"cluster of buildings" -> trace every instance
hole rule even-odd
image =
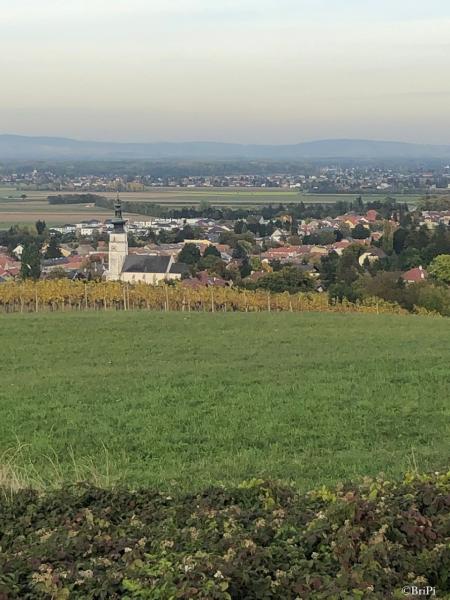
[[[227,269],[238,269],[243,261],[235,257],[232,246],[220,241],[234,232],[234,222],[202,218],[182,219],[149,218],[142,221],[126,222],[122,215],[120,200],[116,202],[114,218],[101,221],[95,219],[53,228],[51,233],[69,237],[69,241],[63,241],[59,244],[60,258],[44,258],[48,243],[42,249],[42,277],[51,277],[56,270],[63,271],[70,278],[104,277],[109,280],[120,280],[132,283],[141,282],[155,284],[163,280],[184,279],[183,284],[194,287],[201,285],[229,285],[226,281],[205,272],[198,273],[195,279],[189,277],[189,267],[179,262],[178,257],[186,243],[195,244],[202,255],[209,246],[213,245]],[[320,259],[333,251],[340,256],[351,243],[359,243],[363,249],[359,261],[362,266],[387,257],[384,251],[375,244],[382,236],[383,223],[376,210],[369,210],[363,215],[348,213],[335,218],[309,219],[297,222],[296,231],[292,230],[292,217],[281,214],[275,219],[279,226],[269,235],[263,238],[255,237],[251,258],[257,258],[262,268],[251,273],[250,278],[255,281],[269,271],[275,262],[280,265],[292,263],[315,279],[319,277]],[[20,243],[11,253],[0,247],[0,283],[17,278],[20,274],[22,247]],[[188,239],[178,242],[164,243],[144,240],[150,231],[158,234],[178,232],[188,225],[194,227],[196,232],[201,234],[198,239]],[[441,224],[450,225],[450,211],[421,211],[420,223],[432,229]],[[332,233],[346,229],[350,233],[338,242],[333,234],[327,243],[309,243],[308,239],[315,234]],[[427,277],[426,271],[419,267],[404,274],[405,282],[421,281]],[[353,238],[352,233],[358,225],[368,232],[362,239]],[[130,232],[141,242],[136,247],[129,247],[129,236]],[[257,217],[259,224],[269,224],[263,217]],[[393,228],[399,225],[394,221],[390,221]],[[318,281],[317,290],[321,289]]]
[[[145,220],[140,221],[127,221],[127,232],[131,233],[137,237],[145,237],[150,231],[171,233],[180,229],[187,225],[195,226],[204,230],[208,239],[213,242],[217,241],[223,232],[229,232],[233,230],[233,224],[219,224],[212,219],[198,218],[153,218],[149,217]],[[64,236],[72,235],[78,239],[100,236],[108,234],[114,229],[113,220],[109,219],[102,221],[95,219],[89,219],[73,224],[66,224],[52,227],[51,232],[59,233]]]
[[[291,189],[311,193],[423,193],[444,191],[450,189],[450,165],[431,170],[422,168],[412,169],[397,169],[374,167],[347,167],[326,166],[313,168],[297,173],[276,173],[268,175],[241,173],[230,175],[194,176],[162,176],[155,174],[120,176],[115,175],[72,175],[56,173],[50,170],[26,169],[0,173],[0,184],[11,186],[24,190],[39,190],[106,192],[116,190],[119,186],[124,191],[137,192],[161,187],[178,188],[272,188]]]
[[[421,211],[421,219],[419,223],[420,225],[424,225],[431,229],[435,229],[438,225],[442,224],[446,226],[450,226],[450,211],[448,210],[446,211]]]

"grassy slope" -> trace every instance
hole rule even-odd
[[[446,465],[449,447],[446,415],[450,388],[450,320],[414,317],[312,314],[166,314],[137,312],[2,316],[0,320],[0,366],[2,372],[0,394],[0,453],[20,442],[28,444],[13,460],[21,464],[31,461],[42,476],[52,479],[58,472],[75,478],[73,462],[80,467],[92,460],[98,472],[121,476],[127,483],[198,488],[213,482],[235,482],[252,476],[293,479],[304,489],[326,482],[384,471],[391,477],[409,468],[413,449],[419,470],[438,469]]]

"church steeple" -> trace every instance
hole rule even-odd
[[[128,247],[127,234],[124,227],[126,222],[123,218],[122,213],[122,208],[120,200],[119,193],[117,193],[117,197],[114,206],[115,215],[111,221],[113,228],[109,237],[109,266],[107,276],[107,280],[120,280],[123,266],[128,254]]]
[[[126,221],[123,219],[122,212],[122,208],[120,199],[119,192],[117,192],[116,200],[114,205],[115,215],[113,219],[112,218],[112,223],[114,227],[114,232],[119,233],[124,233],[124,226]]]

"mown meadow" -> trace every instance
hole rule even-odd
[[[105,487],[118,483],[133,487],[143,485],[162,490],[198,491],[212,484],[234,485],[252,477],[292,481],[301,490],[383,472],[388,477],[399,477],[407,470],[436,471],[448,466],[448,427],[450,384],[450,320],[417,316],[302,313],[205,313],[118,311],[62,313],[14,314],[0,316],[0,481],[5,485],[57,487],[65,481],[88,480]]]

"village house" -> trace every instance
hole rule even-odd
[[[420,267],[413,268],[405,272],[400,276],[407,284],[419,283],[426,280],[428,277],[428,273],[422,266],[418,266]]]
[[[101,222],[96,219],[93,219],[88,221],[83,221],[77,224],[76,225],[76,235],[83,237],[91,237],[95,232],[99,233],[102,231],[103,225]]]
[[[280,243],[284,240],[286,236],[286,232],[283,231],[279,229],[276,229],[272,234],[270,237],[270,240],[275,243]]]
[[[2,252],[0,255],[0,277],[2,280],[2,282],[13,279],[19,275],[20,271],[20,262],[17,261],[8,256],[7,254]]]
[[[361,255],[358,259],[360,266],[364,266],[366,260],[371,264],[380,260],[387,257],[386,253],[380,248],[373,247],[368,250]]]
[[[284,246],[276,248],[272,248],[261,254],[261,259],[269,261],[275,260],[286,261],[291,259],[295,259],[299,257],[301,252],[300,246]]]
[[[188,288],[193,289],[197,289],[203,287],[226,287],[230,284],[225,280],[218,277],[212,276],[206,271],[200,271],[194,278],[186,279],[182,282],[182,286]]]
[[[63,235],[71,234],[75,233],[77,229],[76,225],[72,224],[63,224],[65,225],[50,228],[50,233],[59,233]]]

